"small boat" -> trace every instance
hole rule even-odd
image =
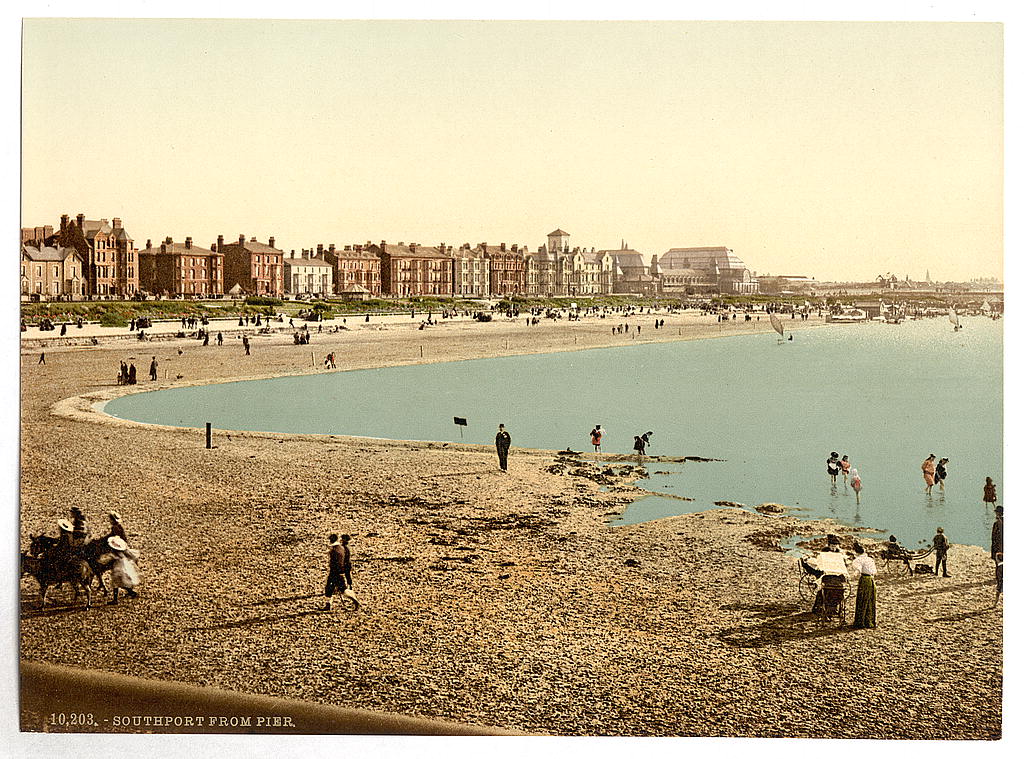
[[[784,330],[781,321],[775,313],[771,312],[769,316],[771,324],[774,330],[779,334],[780,338],[784,337]]]

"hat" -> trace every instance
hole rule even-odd
[[[937,533],[943,533],[944,531],[942,527],[938,527],[937,529]]]
[[[996,506],[995,509],[995,513],[998,514],[1002,514],[1003,512],[1003,507],[1001,506]]]
[[[120,521],[122,519],[121,518],[120,514],[116,511],[111,511],[107,513],[109,517],[116,521]]]
[[[107,542],[110,547],[111,548],[117,551],[121,551],[126,550],[128,546],[125,541],[121,538],[117,536],[112,536],[108,538]]]
[[[73,506],[69,508],[72,513],[77,513],[81,514],[82,513],[82,509],[77,506]]]
[[[67,532],[72,532],[74,528],[68,520],[64,519],[60,519],[56,522],[61,530]]]
[[[830,455],[833,457],[837,457],[839,455],[838,452],[832,451]]]
[[[340,543],[338,535],[332,533],[329,537],[329,545],[332,546],[339,545]]]

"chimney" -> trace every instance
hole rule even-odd
[[[119,218],[113,218],[112,223],[113,230],[114,229],[118,229],[122,228],[122,220]]]
[[[318,257],[322,257],[324,248],[323,249],[323,244],[317,244],[316,252],[317,256]]]
[[[172,238],[171,236],[167,236],[165,239],[165,243],[169,245],[170,244],[172,243]]]
[[[513,244],[511,250],[513,253],[517,253],[518,251],[518,244]]]
[[[505,244],[504,242],[500,244],[500,251],[502,252],[506,252],[506,242]]]
[[[224,243],[224,239],[223,235],[218,235],[217,240],[216,248],[218,251],[222,250]]]
[[[352,247],[349,245],[345,245],[343,249],[345,251],[351,251]],[[356,246],[357,251],[358,250],[360,246]],[[332,248],[333,250],[333,245]]]
[[[66,228],[70,217],[66,214],[62,214],[60,218],[61,227],[60,228],[63,232]]]
[[[152,244],[151,239],[147,239],[146,242],[146,247],[147,249],[151,249],[152,248]]]
[[[245,238],[244,234],[240,234],[238,240],[238,244],[240,245],[244,245],[245,243]]]
[[[185,240],[185,245],[186,249],[191,249],[192,245],[192,238],[188,235]]]
[[[268,244],[271,248],[275,247],[275,239],[272,235],[268,240]]]
[[[333,243],[329,245],[328,251],[333,254],[335,251],[335,243],[334,245]]]
[[[386,241],[381,239],[380,246],[381,253],[385,253],[386,251]]]
[[[84,214],[79,213],[76,217],[77,224],[80,230],[84,230],[84,222],[85,218]]]
[[[257,240],[256,236],[252,236],[250,239],[250,241],[254,243],[258,241]]]

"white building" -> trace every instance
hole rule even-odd
[[[319,297],[325,297],[333,294],[333,265],[321,258],[301,256],[297,257],[292,256],[283,258],[285,293],[295,296],[309,295]]]

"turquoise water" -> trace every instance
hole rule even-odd
[[[382,438],[492,443],[499,421],[510,429],[514,447],[590,450],[589,431],[597,422],[607,429],[603,451],[631,453],[633,435],[654,430],[649,453],[674,456],[696,455],[725,461],[650,464],[646,489],[695,498],[692,502],[652,495],[632,504],[621,521],[636,522],[713,507],[717,499],[752,505],[772,501],[806,510],[797,513],[895,533],[906,546],[916,546],[942,525],[953,542],[988,546],[992,513],[980,500],[985,475],[1002,484],[1002,322],[973,317],[956,334],[946,319],[830,326],[796,332],[794,341],[779,344],[773,333],[698,341],[625,346],[618,348],[335,373],[165,390],[126,396],[107,403],[106,412],[119,417],[160,424],[283,432],[357,435]],[[848,485],[832,488],[823,464],[832,450],[849,455],[864,483],[859,505]],[[919,465],[928,453],[950,458],[946,490],[926,497]],[[453,421],[455,415],[469,419],[462,438]]]

